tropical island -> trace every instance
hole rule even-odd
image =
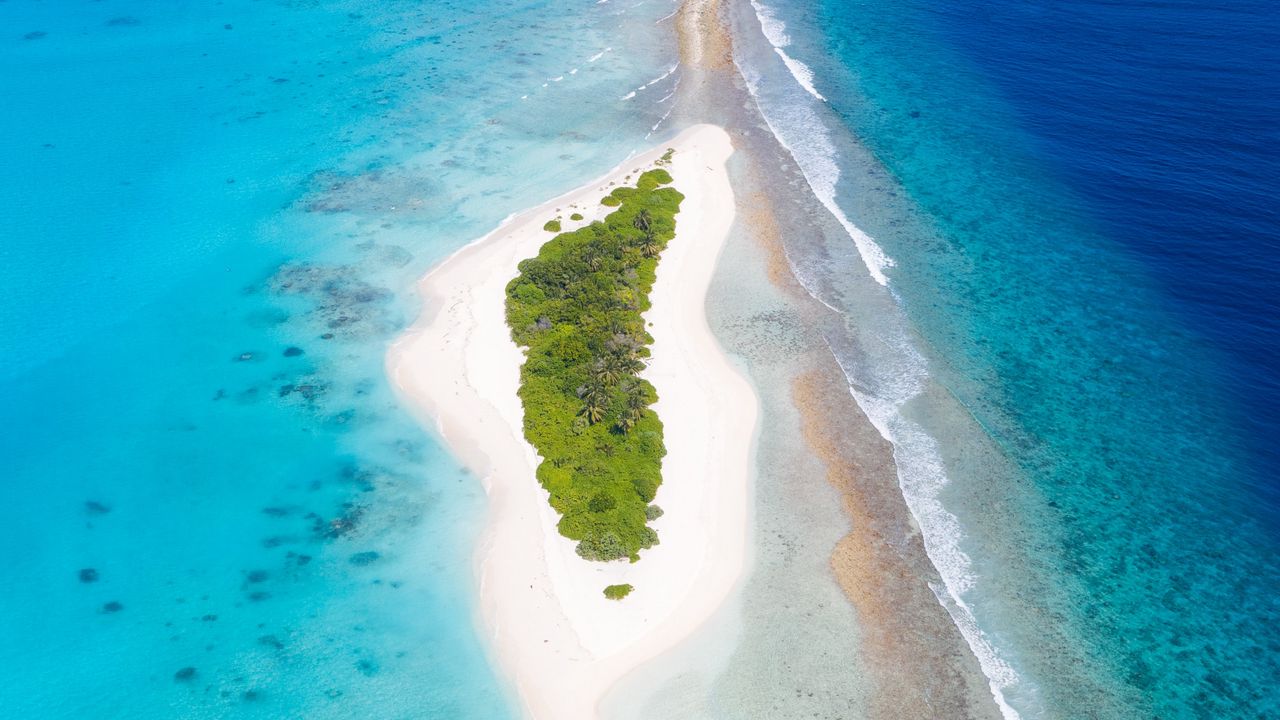
[[[653,340],[644,325],[659,256],[675,233],[675,220],[683,195],[670,186],[672,176],[661,167],[642,173],[634,187],[617,187],[601,202],[617,209],[601,220],[557,235],[542,246],[537,256],[520,262],[518,275],[507,287],[506,319],[516,343],[526,349],[519,392],[524,408],[524,434],[543,459],[537,469],[537,480],[550,494],[550,503],[561,516],[558,532],[577,542],[576,553],[588,561],[639,560],[639,552],[658,544],[658,535],[648,524],[663,513],[652,501],[662,480],[661,462],[665,452],[662,422],[649,408],[657,399],[653,385],[639,376]],[[670,149],[656,164],[670,163]]]
[[[705,310],[708,290],[734,221],[735,201],[726,164],[734,150],[729,134],[717,126],[695,124],[653,149],[637,152],[597,179],[508,218],[491,232],[440,262],[418,284],[425,308],[418,322],[389,351],[387,372],[410,406],[419,409],[483,488],[488,500],[475,563],[480,615],[496,656],[515,683],[532,716],[571,720],[592,720],[598,700],[616,680],[694,633],[727,600],[746,567],[747,513],[757,409],[755,390],[714,339]]]

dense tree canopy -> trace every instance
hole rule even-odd
[[[660,167],[640,175],[635,187],[617,187],[601,203],[618,208],[604,219],[550,239],[536,257],[521,262],[519,275],[508,285],[506,313],[516,343],[527,348],[519,392],[523,403],[525,435],[543,458],[537,470],[538,481],[549,491],[551,505],[560,513],[559,532],[578,542],[577,553],[588,560],[638,559],[639,551],[656,545],[659,538],[647,522],[662,512],[650,506],[661,481],[662,423],[648,408],[657,399],[653,386],[638,376],[649,353],[650,338],[643,321],[660,253],[674,236],[676,214],[683,196],[668,185],[673,179]]]

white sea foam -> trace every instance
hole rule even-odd
[[[773,9],[753,0],[752,4],[762,28],[763,33],[792,75],[803,88],[818,100],[825,102],[825,97],[813,86],[814,74],[809,66],[793,57],[783,49],[791,45],[791,37],[786,31],[786,25],[774,13]]]
[[[678,61],[670,67],[667,71],[643,85],[630,92],[625,96],[620,100],[628,100],[635,97],[637,93],[642,92],[671,76],[679,67]],[[679,79],[677,77],[676,84],[678,85]]]
[[[900,489],[921,531],[928,557],[944,582],[942,587],[930,587],[952,619],[981,666],[992,695],[1005,720],[1020,720],[1020,715],[1007,703],[1006,692],[1025,683],[981,628],[965,598],[977,582],[970,558],[959,545],[964,533],[957,517],[945,508],[938,497],[948,481],[937,442],[919,425],[903,416],[902,408],[923,392],[928,381],[927,361],[912,345],[901,325],[890,320],[877,338],[887,355],[874,362],[860,363],[858,371],[868,376],[859,379],[833,347],[832,351],[846,376],[852,396],[882,437],[892,444]],[[814,195],[848,233],[873,279],[884,287],[889,285],[884,271],[894,263],[868,235],[851,223],[835,200],[840,172],[835,145],[811,103],[785,95],[781,100],[762,100],[762,77],[735,54],[735,61],[770,130],[797,163]],[[795,80],[810,95],[822,99],[812,85],[812,72],[781,50],[792,42],[783,24],[769,7],[752,0],[762,31]],[[836,313],[844,314],[823,298],[819,282],[793,263],[797,278],[809,294]]]
[[[607,47],[607,48],[597,53],[591,57],[586,61],[589,63],[594,63],[606,54],[612,50],[612,47]]]
[[[762,28],[763,33],[772,46],[776,48],[788,47],[791,43],[790,37],[786,32],[786,26],[784,22],[778,19],[772,8],[761,4],[755,0],[751,2]]]
[[[671,13],[655,21],[655,24],[659,24],[674,17],[678,13],[679,9],[677,6],[677,9],[672,11]]]
[[[740,67],[747,85],[771,131],[796,162],[815,196],[839,223],[852,240],[867,270],[877,283],[887,287],[888,281],[885,271],[895,263],[872,238],[853,224],[836,202],[836,187],[840,177],[840,169],[836,161],[836,150],[827,130],[812,110],[803,103],[790,103],[783,107],[768,109],[760,101],[758,92],[759,76],[746,67]]]
[[[1020,715],[1006,702],[1005,693],[1022,680],[980,627],[964,597],[977,583],[970,557],[959,547],[963,532],[957,517],[946,509],[939,499],[940,492],[949,483],[936,440],[917,424],[903,416],[901,409],[922,392],[927,380],[927,362],[905,338],[880,336],[894,347],[895,362],[868,382],[858,381],[836,352],[832,351],[849,382],[850,393],[881,436],[892,444],[899,484],[909,509],[920,527],[927,555],[943,580],[943,587],[930,586],[941,605],[945,608],[978,661],[988,681],[990,691],[1005,720],[1020,720]]]
[[[674,97],[678,91],[681,83],[682,78],[678,76],[675,81],[670,92],[667,95],[655,102],[655,104],[661,104]],[[668,109],[668,114],[671,112]]]
[[[669,116],[674,108],[674,106],[668,109],[660,119],[652,126],[650,131],[646,134],[645,139],[649,139]]]
[[[872,238],[852,223],[836,202],[836,189],[840,176],[840,169],[836,161],[836,150],[828,131],[811,107],[803,102],[779,103],[777,108],[767,107],[760,99],[760,76],[749,67],[739,63],[739,69],[752,95],[771,130],[796,161],[814,194],[851,238],[871,276],[881,285],[888,286],[888,280],[885,271],[895,263]],[[772,32],[780,39],[789,40],[784,31],[786,26],[774,18],[771,22]],[[772,17],[771,12],[753,0],[759,18]],[[816,97],[821,98],[815,91],[801,83],[801,87]]]
[[[647,83],[647,84],[642,87],[647,88],[652,86],[672,75],[679,67],[679,61],[671,66],[668,70],[661,75]]]
[[[814,76],[812,70],[802,62],[791,57],[782,48],[776,47],[774,49],[798,83],[815,98],[826,103],[826,98],[818,92],[813,83]]]

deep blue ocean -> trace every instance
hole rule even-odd
[[[936,440],[949,482],[936,497],[958,521],[953,542],[972,561],[963,594],[991,651],[1005,700],[1023,717],[1262,718],[1280,715],[1280,241],[1280,12],[1269,2],[953,2],[949,0],[825,0],[819,3],[764,2],[788,35],[780,45],[812,70],[812,85],[827,101],[813,114],[827,126],[843,164],[841,206],[893,259],[888,283],[913,325],[933,379],[964,418],[918,417]]]
[[[413,283],[429,266],[515,212],[578,185],[644,143],[669,106],[623,102],[620,88],[639,87],[669,68],[674,52],[658,19],[672,10],[667,1],[621,7],[538,1],[457,2],[237,0],[209,3],[126,0],[95,1],[0,2],[0,428],[0,563],[5,589],[0,595],[0,716],[55,718],[500,718],[513,716],[512,694],[492,673],[474,621],[473,545],[483,512],[483,490],[402,407],[384,378],[384,351],[419,310]]]

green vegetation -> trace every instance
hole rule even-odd
[[[558,217],[545,223],[543,227],[545,231],[557,233],[561,231],[561,223]]]
[[[634,187],[617,187],[607,198],[616,209],[604,219],[550,239],[536,257],[521,262],[518,275],[507,287],[506,315],[516,343],[527,348],[519,393],[525,410],[524,432],[543,459],[537,470],[538,481],[550,492],[550,504],[562,515],[557,528],[566,537],[578,541],[577,554],[589,560],[639,559],[639,552],[658,543],[657,535],[646,523],[656,515],[649,508],[661,481],[660,465],[664,452],[661,421],[648,408],[657,398],[652,384],[638,377],[652,341],[641,315],[647,309],[659,254],[674,235],[676,217],[683,195],[667,185],[672,179],[664,169],[645,172]]]
[[[575,212],[570,215],[570,220],[575,221],[579,221],[583,220],[583,215]]]
[[[632,585],[628,584],[609,585],[604,589],[603,593],[606,598],[612,600],[621,600],[630,594],[634,589]]]

